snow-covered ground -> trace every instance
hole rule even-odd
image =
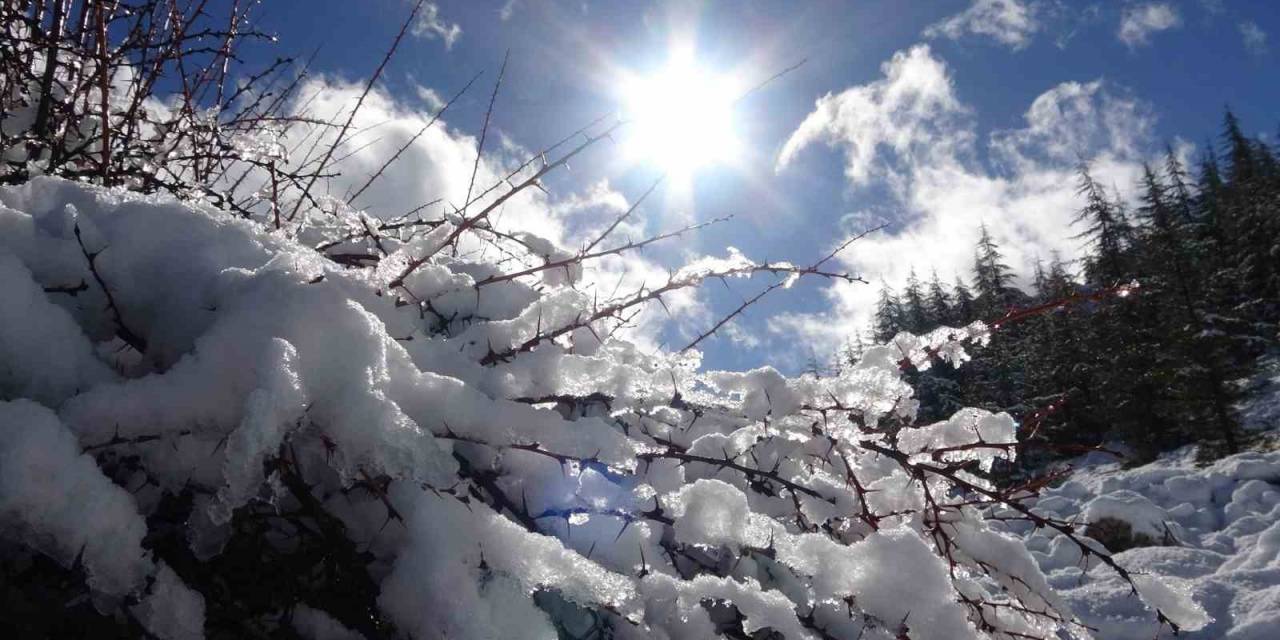
[[[1214,619],[1207,627],[1181,636],[1196,639],[1269,640],[1280,638],[1280,451],[1248,452],[1223,458],[1205,466],[1197,466],[1195,447],[1186,447],[1141,467],[1125,469],[1112,457],[1097,453],[1080,460],[1068,481],[1044,492],[1035,507],[1045,514],[1087,523],[1106,517],[1127,521],[1135,533],[1144,533],[1162,545],[1137,547],[1116,554],[1115,559],[1132,572],[1161,576],[1166,584],[1186,592]],[[1096,629],[1097,638],[1150,640],[1158,634],[1150,612],[1131,596],[1129,587],[1114,572],[1093,568],[1086,573],[1079,549],[1048,530],[1031,530],[1030,524],[1017,527],[1052,585],[1057,588],[1081,619]],[[1241,408],[1247,426],[1255,429],[1273,426],[1272,418],[1280,413],[1280,395],[1275,393],[1280,377],[1272,366],[1260,379],[1259,399]]]

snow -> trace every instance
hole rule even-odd
[[[147,528],[132,496],[103,475],[92,457],[82,453],[74,437],[48,408],[27,400],[0,401],[0,535],[17,539],[53,557],[65,566],[83,564],[89,586],[102,600],[95,602],[101,610],[142,589],[148,578],[154,578],[142,602],[134,607],[141,622],[153,635],[172,640],[203,638],[204,602],[201,596],[188,588],[165,563],[154,563],[141,546]]]
[[[323,611],[305,605],[301,605],[294,609],[291,623],[293,628],[304,638],[308,640],[363,640],[361,635],[345,627]]]
[[[910,637],[923,639],[976,638],[980,637],[967,620],[965,611],[954,598],[948,585],[946,566],[918,535],[902,527],[870,534],[866,539],[850,546],[838,545],[817,536],[807,536],[792,549],[779,555],[784,562],[795,562],[803,571],[814,574],[815,593],[837,602],[852,595],[861,608],[883,621],[910,629]]]
[[[650,602],[668,606],[653,607],[647,622],[654,627],[667,630],[669,637],[707,637],[708,627],[705,623],[706,612],[699,606],[708,600],[732,601],[746,618],[743,629],[749,634],[764,628],[774,629],[790,638],[812,638],[811,634],[795,622],[794,603],[778,593],[763,592],[754,581],[738,581],[707,576],[700,576],[691,581],[679,581],[665,575],[655,574],[644,579],[641,585],[645,598]]]
[[[722,481],[711,479],[699,479],[674,494],[667,500],[671,513],[675,517],[674,532],[677,540],[688,543],[715,547],[723,544],[761,546],[768,545],[767,530],[758,523],[752,523],[750,508],[745,495],[733,486]]]
[[[615,317],[583,323],[600,304],[573,272],[477,286],[513,268],[501,253],[441,251],[394,288],[389,282],[452,231],[448,222],[415,241],[386,240],[389,254],[377,268],[344,268],[303,242],[333,237],[334,219],[283,231],[203,205],[41,178],[0,192],[0,431],[0,534],[64,564],[82,563],[99,609],[116,612],[123,602],[159,638],[201,638],[206,600],[169,566],[143,549],[148,520],[164,494],[196,488],[195,509],[182,534],[198,562],[219,555],[240,509],[296,509],[298,486],[340,524],[368,560],[380,615],[411,638],[549,638],[602,621],[619,638],[702,638],[726,628],[737,634],[882,638],[1084,637],[1078,618],[1105,638],[1150,637],[1160,628],[1156,612],[1194,637],[1259,637],[1277,622],[1280,578],[1280,453],[1246,453],[1197,469],[1185,453],[1130,471],[1099,460],[1035,500],[1038,510],[1070,522],[1115,518],[1175,546],[1132,549],[1114,556],[1133,576],[1132,584],[1064,537],[1024,521],[998,521],[973,499],[991,487],[982,471],[1015,455],[1016,424],[1010,416],[968,408],[932,425],[915,425],[916,401],[902,371],[938,360],[960,367],[989,331],[982,324],[897,337],[831,377],[788,378],[769,367],[743,372],[700,371],[700,354],[649,353],[615,333]],[[333,613],[295,602],[278,615],[307,638],[352,637]],[[695,279],[717,270],[755,268],[739,253],[698,262],[672,277]],[[570,254],[525,234],[521,266]],[[136,458],[147,483],[103,474],[108,456]]]
[[[989,470],[996,458],[1013,459],[1013,448],[1001,446],[1016,444],[1016,422],[1006,413],[995,414],[979,409],[967,408],[958,412],[947,420],[919,428],[905,431],[899,438],[899,446],[902,451],[924,460],[941,460],[951,462],[978,460],[984,469]]]
[[[1159,541],[1168,531],[1169,515],[1145,496],[1131,490],[1118,490],[1096,497],[1085,504],[1081,516],[1085,523],[1097,523],[1106,518],[1125,521],[1131,526],[1133,532],[1145,534]]]
[[[1116,554],[1115,559],[1135,574],[1135,584],[1145,600],[1180,627],[1182,638],[1270,639],[1280,621],[1280,452],[1247,452],[1223,458],[1203,467],[1196,464],[1194,447],[1169,453],[1149,464],[1128,470],[1105,457],[1084,458],[1067,483],[1046,490],[1036,503],[1038,512],[1091,523],[1103,518],[1119,519],[1163,546],[1136,547]],[[1150,638],[1157,632],[1148,609],[1131,597],[1130,587],[1108,571],[1097,568],[1082,573],[1083,560],[1077,549],[1042,528],[1023,532],[1023,542],[1030,548],[1050,581],[1085,623],[1098,628],[1098,638]]]
[[[742,272],[739,275],[745,275],[754,263],[745,256],[736,247],[727,247],[727,257],[719,258],[707,256],[694,260],[675,272],[671,279],[678,281],[692,280],[715,272],[728,271]]]
[[[55,404],[97,383],[114,379],[114,373],[94,355],[93,346],[68,312],[51,301],[33,279],[30,271],[14,256],[0,247],[0,291],[6,292],[5,304],[0,305],[0,358],[5,364],[0,370],[0,397],[27,397],[43,402]]]
[[[79,557],[89,575],[88,582],[95,591],[110,596],[124,596],[139,586],[152,568],[140,545],[147,529],[131,496],[103,475],[92,458],[82,453],[74,437],[50,410],[26,399],[0,403],[0,517],[6,535],[11,535],[41,550],[68,567]]]
[[[134,612],[148,630],[162,638],[173,640],[196,640],[204,637],[205,602],[200,594],[188,588],[168,566],[161,563],[158,567],[154,583],[149,586],[150,591],[139,605],[134,608]]]

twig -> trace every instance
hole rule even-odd
[[[117,328],[117,335],[130,346],[140,353],[145,353],[147,349],[147,341],[127,327],[122,318],[117,304],[112,293],[100,274],[96,267],[96,260],[100,252],[89,252],[84,244],[78,222],[73,226],[73,231],[83,255],[86,259],[91,274],[104,293],[107,300],[107,308],[111,313]]]
[[[505,75],[505,71],[509,58],[510,50],[508,49],[504,55],[503,61],[498,74],[485,115],[480,136],[477,143],[476,156],[473,166],[473,170],[470,178],[462,212],[465,218],[465,212],[470,203],[471,197],[478,172],[479,165],[483,156],[484,145],[499,91]]]
[[[319,173],[322,173],[336,149],[340,146],[367,96],[370,93],[397,49],[403,37],[421,9],[426,0],[417,0],[409,16],[404,22],[388,50],[366,84],[354,107],[341,128],[336,139],[327,149],[316,171],[310,178],[302,192],[308,196],[317,179]],[[296,217],[297,213],[303,202],[303,198],[298,198],[289,216],[290,221]]]

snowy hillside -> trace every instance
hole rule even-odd
[[[1067,519],[1079,518],[1081,525],[1103,522],[1092,530],[1122,546],[1136,545],[1115,555],[1115,559],[1132,571],[1161,577],[1171,588],[1190,595],[1212,619],[1203,629],[1181,634],[1191,639],[1271,640],[1280,628],[1280,451],[1249,452],[1227,457],[1206,465],[1197,463],[1195,446],[1164,455],[1151,464],[1126,470],[1106,454],[1092,454],[1081,461],[1065,483],[1045,491],[1034,504],[1038,512]],[[1148,611],[1134,603],[1127,584],[1090,562],[1088,574],[1079,549],[1059,537],[1018,523],[1010,529],[1021,534],[1049,580],[1085,622],[1098,629],[1098,638],[1147,640],[1158,635]],[[1280,376],[1271,365],[1257,382],[1258,398],[1241,409],[1248,426],[1258,429],[1274,428],[1276,411],[1280,404]]]

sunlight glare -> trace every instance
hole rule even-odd
[[[715,74],[697,64],[692,55],[674,55],[663,69],[652,75],[631,79],[625,88],[625,117],[634,123],[626,145],[636,160],[652,163],[675,178],[686,178],[700,168],[732,162],[741,151],[734,127],[734,109],[737,96],[734,84],[729,76]]]

